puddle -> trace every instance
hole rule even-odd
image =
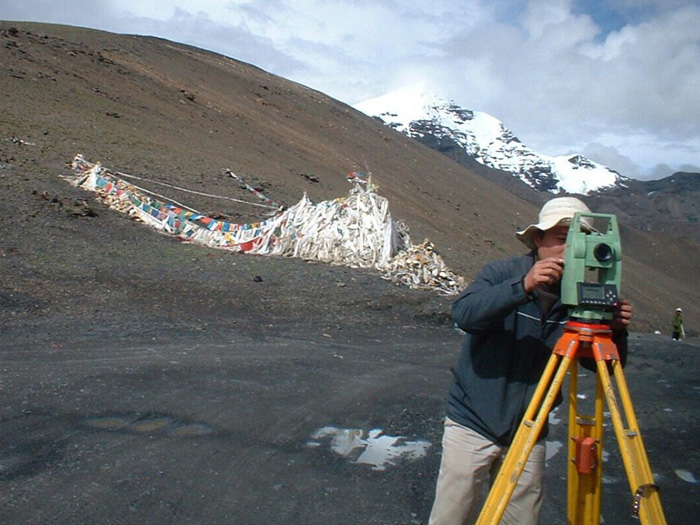
[[[558,411],[560,407],[555,407],[548,415],[548,420],[550,425],[555,425],[560,424],[562,420],[558,416]]]
[[[560,441],[546,441],[545,443],[546,449],[546,453],[545,460],[548,461],[559,453],[563,447],[563,443]]]
[[[674,472],[680,479],[688,483],[695,484],[700,484],[700,481],[694,474],[687,470],[681,469],[676,469]]]
[[[140,420],[135,422],[130,425],[130,430],[140,433],[154,432],[164,428],[173,422],[171,418],[157,418],[153,419]]]
[[[107,416],[99,418],[90,418],[85,421],[85,425],[94,429],[119,432],[126,432],[140,434],[148,434],[163,433],[175,437],[191,437],[208,435],[212,433],[213,429],[207,425],[202,423],[183,423],[170,416],[156,416],[141,418],[137,416],[131,417],[125,416]]]
[[[430,442],[421,440],[409,441],[404,437],[387,435],[380,429],[373,429],[367,432],[361,429],[343,429],[329,426],[318,429],[311,436],[312,441],[307,442],[307,447],[316,448],[327,442],[332,451],[354,463],[370,465],[372,469],[382,471],[399,460],[416,460],[425,456],[430,446]]]
[[[176,428],[171,432],[173,436],[182,437],[198,436],[207,435],[212,433],[212,429],[206,425],[202,424],[190,424],[192,425],[187,425]]]
[[[130,419],[114,417],[106,417],[102,418],[89,419],[85,422],[87,426],[99,429],[108,430],[119,430],[128,427],[131,422]]]

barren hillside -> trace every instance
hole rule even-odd
[[[392,216],[408,223],[414,244],[431,239],[450,267],[468,279],[486,261],[523,250],[512,233],[532,221],[538,208],[504,191],[472,171],[323,94],[224,56],[158,39],[39,24],[1,22],[0,27],[0,186],[2,190],[1,297],[8,326],[36,315],[68,315],[77,304],[107,314],[111,308],[161,310],[175,324],[172,313],[181,310],[197,286],[204,286],[210,302],[197,305],[197,319],[226,316],[222,309],[258,310],[295,323],[300,313],[332,316],[336,325],[346,319],[391,310],[399,323],[405,315],[438,319],[449,309],[449,300],[402,289],[380,280],[370,273],[286,260],[270,261],[178,244],[112,213],[58,177],[69,172],[65,165],[77,152],[114,170],[214,195],[248,198],[223,170],[230,168],[280,202],[293,205],[306,192],[314,202],[348,194],[347,172],[371,171],[381,194],[389,199]],[[625,294],[637,305],[637,330],[667,329],[672,311],[679,305],[693,305],[700,279],[697,244],[681,244],[625,226]],[[166,195],[202,211],[217,211],[242,222],[261,217],[258,208],[171,190]],[[700,325],[700,315],[687,309],[686,323],[691,329]],[[263,286],[251,285],[247,276],[269,273]],[[230,274],[230,290],[218,290],[214,283]],[[368,284],[363,288],[352,283],[358,279]],[[342,317],[336,310],[340,300],[344,309]]]

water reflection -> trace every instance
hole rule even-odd
[[[333,452],[345,458],[354,463],[370,465],[374,470],[385,470],[389,465],[393,465],[399,460],[416,460],[426,455],[430,442],[422,440],[410,441],[403,437],[387,435],[380,429],[374,429],[367,431],[360,429],[344,429],[330,426],[326,426],[315,431],[311,436],[312,441],[306,444],[310,447],[317,447],[327,442]]]

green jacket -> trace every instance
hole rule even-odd
[[[676,314],[673,319],[672,323],[673,331],[676,332],[681,332],[683,329],[683,322],[682,317],[680,314]]]

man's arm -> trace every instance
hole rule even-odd
[[[486,331],[502,326],[503,318],[512,312],[516,307],[532,299],[524,290],[523,281],[526,269],[518,270],[519,265],[510,260],[505,260],[489,264],[478,273],[474,280],[467,288],[454,302],[452,306],[452,317],[461,329],[468,332]]]

